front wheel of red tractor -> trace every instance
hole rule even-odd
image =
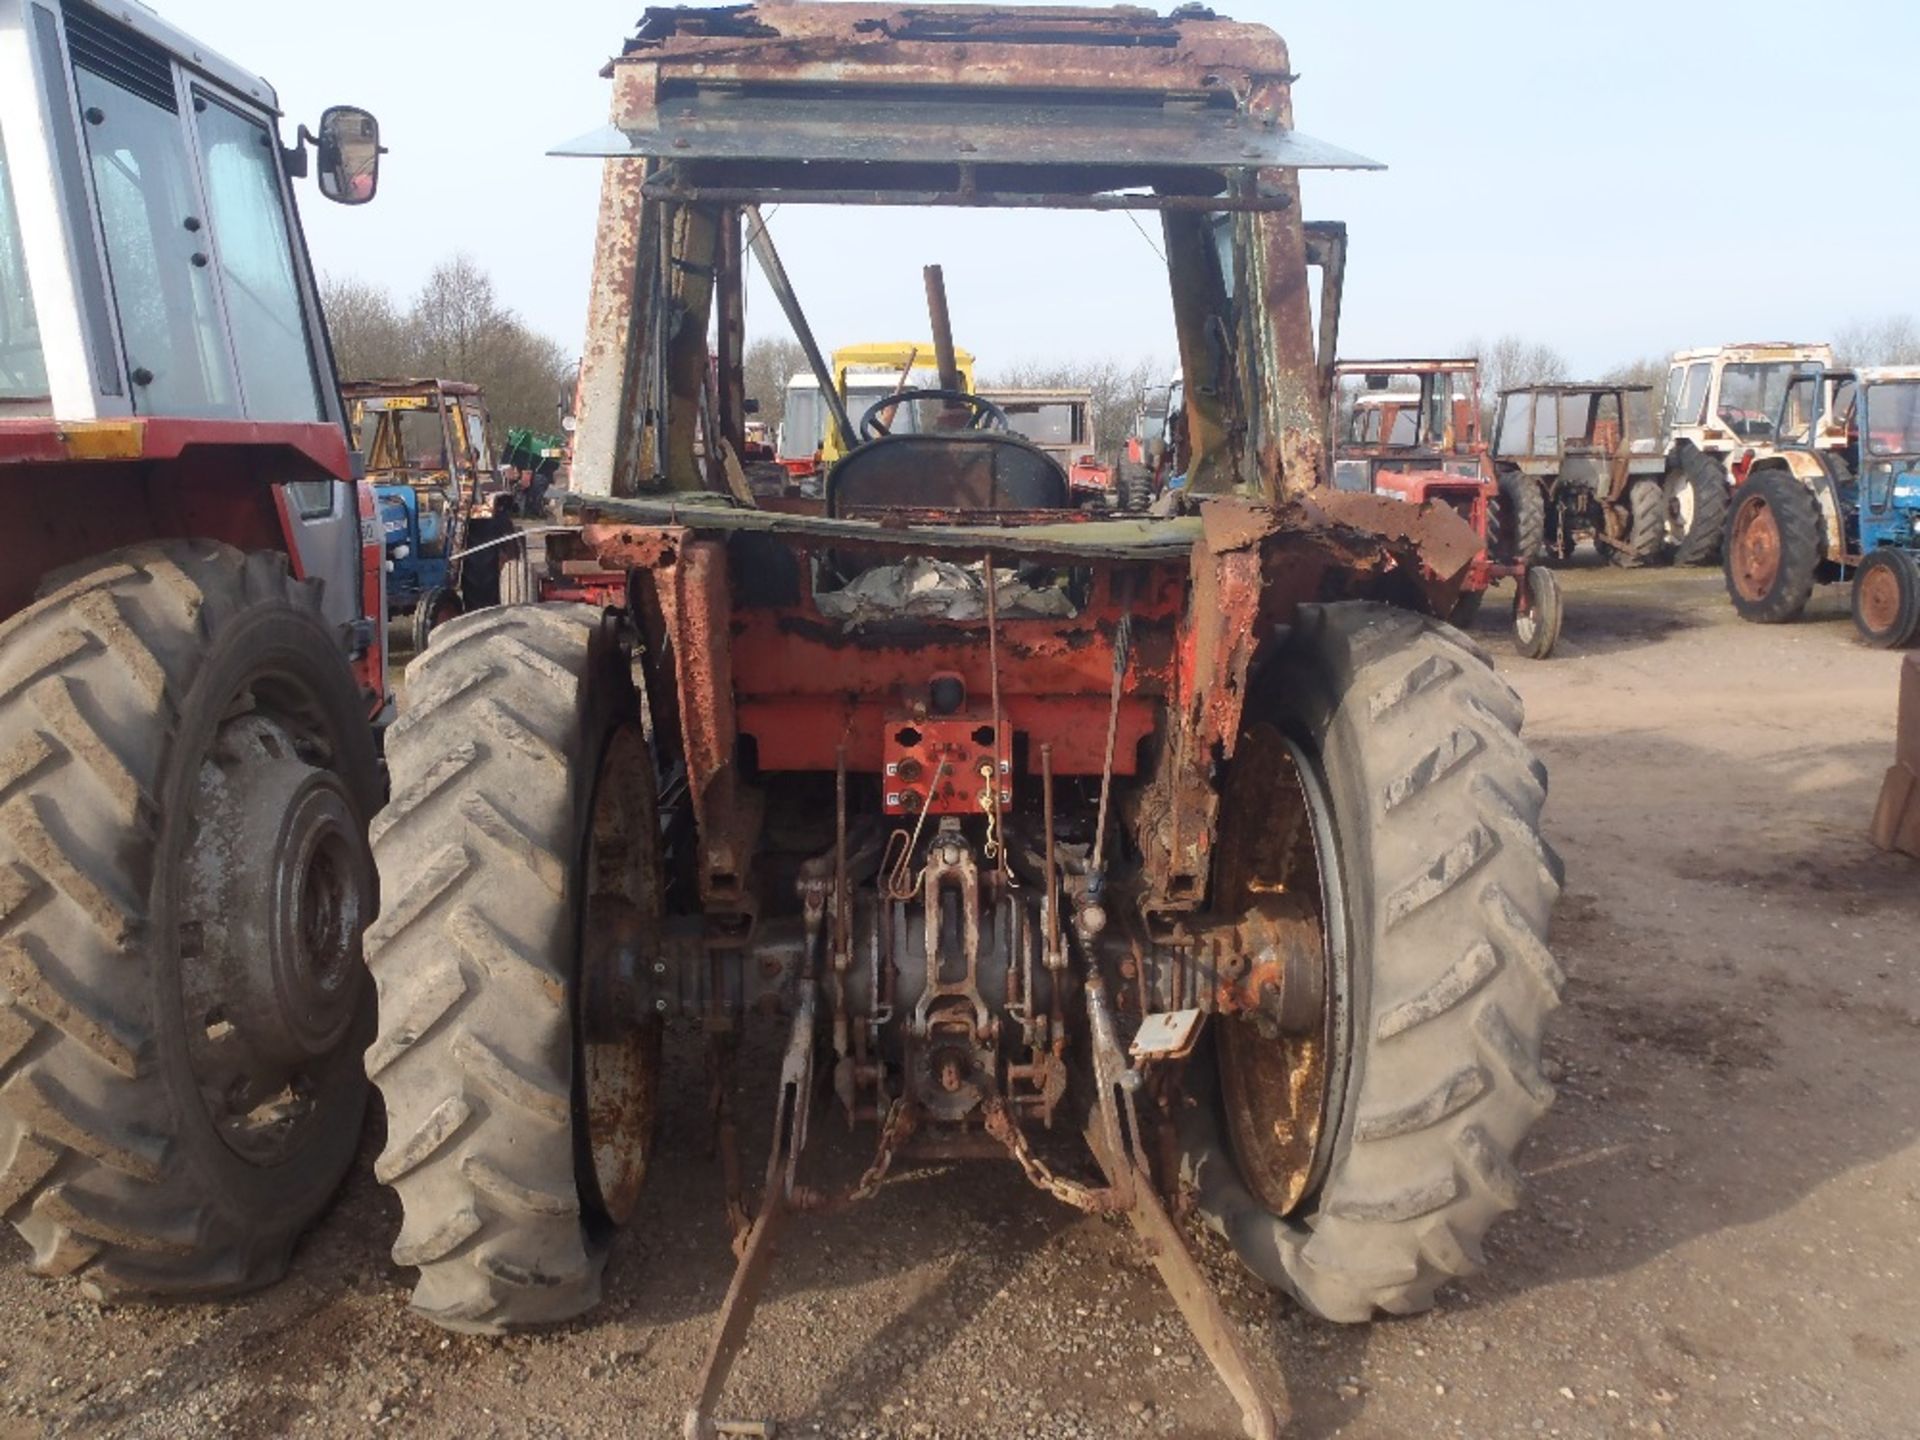
[[[0,1188],[7,1216],[33,1248],[36,1273],[73,1276],[96,1299],[226,1294],[278,1279],[300,1233],[325,1207],[358,1147],[367,1091],[359,1060],[372,1020],[360,938],[377,902],[364,833],[381,785],[373,737],[336,633],[322,615],[318,582],[293,580],[282,554],[246,554],[212,541],[168,541],[123,549],[57,581],[41,599],[0,625]]]
[[[1186,1167],[1203,1213],[1253,1271],[1321,1317],[1346,1323],[1427,1308],[1446,1281],[1478,1271],[1488,1226],[1520,1202],[1515,1151],[1554,1098],[1539,1066],[1542,1029],[1564,982],[1545,940],[1562,868],[1540,831],[1547,775],[1519,738],[1521,702],[1467,641],[1434,622],[1367,603],[1304,608],[1286,651],[1261,678],[1224,788],[1220,834],[1234,836],[1249,815],[1258,839],[1234,847],[1233,878],[1216,875],[1217,901],[1232,906],[1257,895],[1316,896],[1324,962],[1324,1029],[1303,1038],[1248,1019],[1216,1020],[1217,1103],[1195,1106],[1186,1130]]]

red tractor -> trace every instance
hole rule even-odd
[[[1515,581],[1513,624],[1516,649],[1528,658],[1547,658],[1557,642],[1562,624],[1561,591],[1553,573],[1512,552],[1506,508],[1482,434],[1478,366],[1474,359],[1342,361],[1335,366],[1333,484],[1335,489],[1387,495],[1417,507],[1445,506],[1467,521],[1482,542],[1449,619],[1463,629],[1470,628],[1492,583],[1509,578]]]
[[[1540,1069],[1540,1035],[1562,981],[1545,939],[1561,868],[1539,827],[1546,775],[1519,738],[1520,701],[1445,616],[1483,546],[1454,512],[1328,489],[1325,423],[1343,252],[1300,221],[1300,170],[1367,163],[1293,130],[1288,52],[1274,33],[1205,11],[790,4],[651,10],[612,68],[613,125],[568,149],[608,161],[573,460],[572,535],[548,537],[546,587],[592,601],[512,606],[448,622],[413,666],[389,745],[394,797],[373,828],[385,910],[368,940],[381,1021],[367,1061],[389,1117],[378,1173],[402,1204],[395,1259],[418,1274],[413,1305],[448,1328],[489,1333],[582,1315],[600,1300],[610,1239],[672,1168],[650,1160],[666,1028],[705,1040],[738,1260],[684,1434],[772,1433],[715,1416],[783,1228],[873,1193],[893,1171],[933,1160],[1010,1162],[1055,1200],[1129,1220],[1257,1438],[1276,1434],[1287,1400],[1226,1319],[1173,1214],[1193,1204],[1263,1279],[1338,1322],[1417,1310],[1482,1262],[1481,1236],[1520,1199],[1514,1151],[1554,1096]],[[1164,236],[1186,408],[1186,483],[1145,515],[1110,516],[1075,505],[1069,473],[956,377],[944,292],[928,287],[939,382],[849,413],[763,222],[809,204],[1150,211]],[[703,408],[737,445],[748,247],[802,345],[845,447],[816,496],[769,505],[725,482],[725,446],[700,444]],[[770,1143],[757,1196],[741,1183],[731,1106],[744,1030],[764,1015],[782,1024]],[[873,1146],[858,1182],[823,1190],[807,1153],[819,1106],[833,1105]],[[949,423],[882,434],[885,405],[937,405]],[[1045,263],[1011,217],[1005,264]]]
[[[291,150],[280,144],[274,90],[136,6],[0,2],[0,475],[9,521],[0,531],[0,946],[7,1003],[0,1010],[0,1193],[41,1274],[74,1276],[94,1297],[210,1295],[276,1279],[298,1234],[326,1203],[359,1146],[372,1007],[359,941],[377,901],[365,830],[384,793],[373,727],[386,708],[381,539],[369,487],[356,481],[331,355],[290,186],[317,143],[321,192],[350,205],[373,198],[381,149],[372,116],[336,107]]]

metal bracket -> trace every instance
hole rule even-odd
[[[1143,1149],[1133,1097],[1143,1079],[1120,1049],[1103,976],[1089,975],[1086,990],[1099,1111],[1088,1138],[1113,1190],[1124,1196],[1124,1212],[1201,1348],[1241,1409],[1243,1428],[1250,1440],[1276,1440],[1291,1411],[1284,1387],[1270,1399],[1262,1393],[1242,1337],[1225,1312],[1177,1226],[1158,1197]]]

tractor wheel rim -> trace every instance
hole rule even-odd
[[[199,768],[174,936],[189,1063],[208,1116],[225,1145],[243,1160],[262,1166],[280,1163],[304,1143],[328,1075],[341,1062],[365,992],[359,938],[374,912],[374,882],[354,804],[337,775],[308,762],[298,741],[277,719],[254,711],[222,725]]]
[[[1275,1214],[1288,1215],[1317,1190],[1325,1177],[1335,1143],[1347,1067],[1349,996],[1345,895],[1333,836],[1331,802],[1306,753],[1290,739],[1283,739],[1284,751],[1271,758],[1290,770],[1298,785],[1315,876],[1290,890],[1313,898],[1317,913],[1292,917],[1288,923],[1316,945],[1322,958],[1318,1023],[1311,1031],[1276,1033],[1256,1019],[1242,1018],[1219,1025],[1222,1090],[1233,1152],[1247,1187]]]
[[[589,1199],[606,1219],[619,1226],[630,1220],[643,1187],[657,1111],[661,1024],[653,1015],[636,1015],[636,998],[659,973],[660,911],[656,864],[657,820],[652,800],[652,755],[638,724],[620,727],[608,741],[597,778],[584,868],[586,895],[580,976],[576,991],[581,1137],[591,1185]]]
[[[1763,600],[1771,591],[1779,574],[1781,537],[1776,516],[1764,498],[1755,497],[1743,503],[1735,524],[1732,569],[1735,582],[1743,598],[1752,601]]]
[[[1862,574],[1860,581],[1860,614],[1868,629],[1876,635],[1891,632],[1898,622],[1902,599],[1898,580],[1889,564],[1870,565]]]

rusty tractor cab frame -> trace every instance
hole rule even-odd
[[[1299,169],[1365,163],[1293,132],[1287,50],[1271,31],[1192,12],[798,4],[652,12],[613,65],[613,126],[567,150],[607,161],[575,447],[572,536],[546,579],[601,603],[514,606],[449,623],[409,673],[408,707],[389,747],[396,797],[374,830],[386,909],[371,945],[382,1023],[367,1063],[387,1102],[389,1144],[377,1167],[406,1214],[394,1255],[420,1272],[413,1303],[445,1325],[488,1332],[580,1314],[598,1300],[607,1233],[631,1215],[646,1171],[663,1024],[696,1026],[711,1048],[715,1126],[739,1257],[685,1434],[706,1438],[784,1223],[873,1193],[893,1167],[931,1157],[1007,1159],[1063,1203],[1129,1218],[1256,1436],[1272,1436],[1287,1412],[1283,1384],[1260,1380],[1170,1216],[1189,1197],[1264,1278],[1336,1320],[1418,1308],[1476,1261],[1480,1233],[1516,1200],[1511,1151],[1552,1096],[1538,1069],[1540,1027],[1560,983],[1543,938],[1559,870],[1538,830],[1542,775],[1517,738],[1518,700],[1456,633],[1439,622],[1481,546],[1457,515],[1327,489],[1324,419],[1337,321],[1342,232],[1299,220]],[[742,425],[743,264],[752,250],[823,388],[832,380],[762,216],[773,203],[1150,210],[1164,231],[1194,458],[1173,514],[1114,519],[1073,506],[1066,474],[955,384],[944,290],[927,287],[949,430],[865,437],[833,467],[811,505],[757,506],[699,434],[703,410],[730,443]],[[733,1059],[749,1012],[789,1018],[764,1185],[750,1198],[732,1143]],[[816,1095],[827,1089],[876,1147],[859,1183],[824,1194],[803,1173]],[[1310,309],[1311,257],[1322,262],[1321,328]]]
[[[1463,629],[1470,628],[1492,583],[1505,579],[1514,580],[1513,634],[1517,651],[1531,658],[1549,657],[1563,627],[1563,601],[1556,577],[1504,540],[1512,528],[1512,506],[1497,483],[1482,434],[1478,361],[1472,358],[1339,360],[1329,401],[1329,425],[1333,438],[1332,486],[1337,490],[1388,495],[1415,506],[1444,505],[1470,524],[1482,545],[1463,581],[1450,621]]]
[[[397,378],[342,382],[340,388],[350,430],[364,459],[366,478],[375,488],[386,549],[388,614],[409,614],[413,649],[424,650],[433,628],[465,610],[498,602],[497,585],[469,584],[465,563],[470,541],[492,546],[505,534],[485,508],[501,487],[483,390],[473,383],[435,378]],[[429,458],[408,454],[408,417],[419,415],[437,418],[437,451]],[[483,582],[487,567],[477,567],[474,582]]]
[[[31,1245],[36,1273],[70,1278],[95,1300],[222,1295],[272,1282],[356,1155],[368,1090],[361,1058],[374,1016],[359,943],[377,902],[366,829],[384,794],[374,728],[389,712],[380,556],[371,489],[356,477],[294,184],[315,157],[321,194],[353,205],[374,198],[382,149],[373,115],[337,106],[286,146],[273,87],[138,5],[0,0],[0,593],[0,952],[7,956],[0,1141],[8,1219]]]
[[[1633,568],[1667,559],[1670,545],[1666,475],[1669,464],[1653,421],[1650,386],[1602,383],[1545,383],[1503,391],[1498,402],[1492,460],[1508,511],[1514,517],[1511,538],[1515,553],[1538,559],[1569,559],[1584,535],[1610,563]]]

